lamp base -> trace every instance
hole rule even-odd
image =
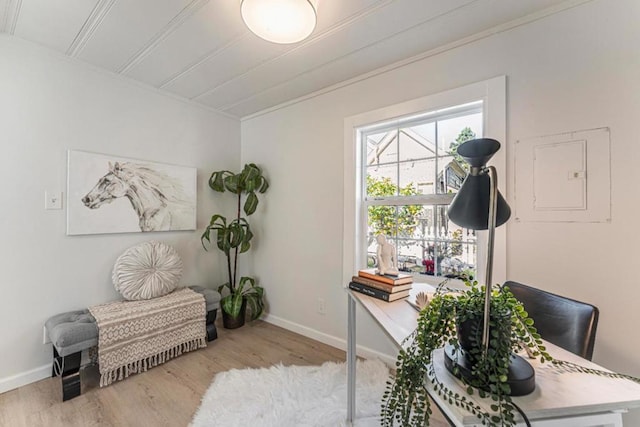
[[[535,372],[532,366],[524,359],[518,355],[512,354],[510,358],[510,363],[507,383],[510,387],[511,391],[510,396],[521,396],[529,394],[535,390]],[[446,368],[457,377],[461,379],[472,379],[471,365],[463,351],[458,352],[454,346],[449,344],[444,347],[444,359]]]

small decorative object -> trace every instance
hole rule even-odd
[[[435,263],[432,259],[424,259],[423,262],[422,262],[425,268],[425,274],[430,275],[434,275]]]
[[[69,150],[68,155],[68,202],[67,235],[107,233],[188,230],[196,230],[196,168],[170,165],[79,151]]]
[[[428,295],[424,292],[419,292],[416,297],[415,303],[417,307],[421,310],[425,308],[428,304],[429,300]]]
[[[234,173],[226,170],[213,172],[209,180],[209,186],[216,192],[231,192],[237,196],[237,213],[235,218],[228,222],[226,217],[216,214],[211,217],[210,223],[206,228],[201,237],[201,241],[206,251],[205,239],[210,244],[211,232],[215,232],[215,239],[218,249],[225,253],[227,260],[228,282],[219,286],[218,291],[222,293],[226,287],[229,293],[222,298],[221,303],[223,314],[223,323],[225,328],[233,329],[244,325],[246,308],[250,310],[250,319],[255,320],[262,314],[264,306],[264,288],[257,286],[254,278],[245,276],[237,278],[238,256],[250,249],[253,236],[250,226],[246,218],[242,217],[242,210],[248,216],[254,213],[258,204],[258,198],[256,193],[263,193],[267,191],[269,185],[260,168],[251,162],[245,165],[241,173]],[[242,196],[246,197],[242,206]]]
[[[376,237],[377,245],[377,254],[378,264],[376,272],[382,275],[391,275],[395,276],[399,274],[395,246],[387,241],[386,236],[381,234]]]
[[[416,296],[415,301],[412,301],[409,299],[405,301],[413,308],[417,311],[419,312],[427,306],[429,300],[428,295],[424,292],[419,292]]]

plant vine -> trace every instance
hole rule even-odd
[[[515,409],[510,396],[510,387],[507,382],[510,353],[526,348],[543,362],[552,360],[522,305],[507,288],[496,287],[492,290],[490,326],[491,337],[487,351],[481,347],[482,322],[476,321],[484,315],[485,288],[476,282],[465,282],[468,288],[463,291],[454,290],[446,286],[446,281],[439,285],[428,306],[420,312],[417,328],[404,342],[396,363],[396,375],[390,378],[383,399],[381,413],[383,426],[427,426],[432,412],[431,403],[428,397],[428,384],[424,381],[425,377],[436,393],[450,404],[464,408],[476,416],[483,425],[494,426],[515,426]],[[465,353],[473,359],[473,379],[465,382],[467,394],[471,395],[477,392],[480,397],[489,397],[494,400],[489,413],[466,396],[454,392],[438,379],[433,363],[434,351],[448,344],[454,346],[458,355],[461,346],[456,325],[466,321],[472,321],[469,336],[470,343],[464,343],[469,350]]]
[[[462,291],[448,288],[448,278],[438,286],[433,297],[427,306],[420,311],[417,329],[406,338],[396,360],[396,374],[388,379],[381,409],[382,427],[407,426],[428,426],[432,411],[429,393],[435,393],[449,404],[466,410],[477,417],[481,424],[492,427],[507,427],[516,425],[515,412],[519,410],[510,397],[510,387],[507,380],[510,355],[525,350],[530,358],[537,358],[541,363],[550,362],[552,367],[560,372],[583,373],[618,379],[626,379],[640,384],[640,378],[618,373],[584,367],[572,362],[555,359],[550,356],[532,320],[522,305],[505,286],[493,286],[490,308],[490,340],[486,352],[481,344],[482,322],[478,321],[484,316],[485,290],[476,282],[465,281],[468,288]],[[489,412],[465,395],[455,392],[447,387],[438,377],[433,361],[434,351],[448,344],[452,345],[458,355],[463,344],[467,356],[472,358],[472,379],[468,381],[463,378],[468,396],[478,393],[481,398],[489,397],[492,401]],[[458,326],[466,321],[471,321],[467,335],[470,342],[461,343],[458,332]]]

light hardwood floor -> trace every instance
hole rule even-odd
[[[286,365],[317,365],[327,361],[345,361],[345,352],[261,321],[256,321],[236,330],[228,331],[218,325],[219,338],[208,344],[207,348],[183,355],[140,375],[135,375],[102,389],[98,387],[98,373],[96,368],[85,369],[82,374],[83,388],[81,396],[66,402],[61,401],[61,387],[59,378],[49,378],[0,395],[0,427],[44,427],[133,426],[138,427],[187,426],[198,407],[201,399],[216,373],[235,368],[256,367],[267,367],[280,362]]]
[[[288,365],[318,365],[328,361],[343,362],[346,358],[345,352],[273,325],[260,321],[255,321],[235,330],[225,330],[218,321],[218,339],[208,344],[207,348],[188,353],[139,375],[135,375],[104,388],[98,388],[99,374],[96,367],[92,367],[82,370],[82,395],[62,403],[60,378],[50,378],[4,393],[0,395],[0,427],[81,427],[100,426],[129,427],[181,427],[188,426],[215,374],[235,368],[253,368],[268,367],[277,363]],[[431,425],[435,427],[449,426],[434,405]]]

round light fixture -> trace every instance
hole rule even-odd
[[[308,0],[242,0],[241,7],[241,15],[248,28],[256,35],[268,41],[283,44],[295,43],[304,40],[312,33],[316,25],[316,12],[312,3]]]

